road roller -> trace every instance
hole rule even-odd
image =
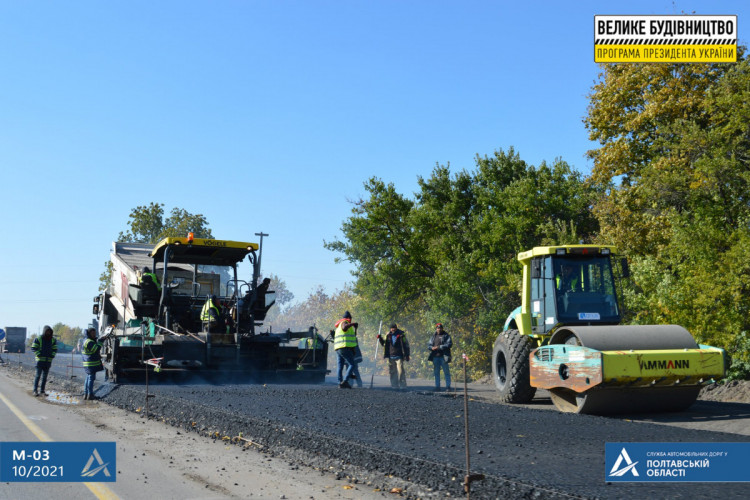
[[[702,387],[725,376],[727,355],[723,349],[699,344],[685,328],[675,325],[622,325],[613,262],[617,249],[613,246],[586,245],[534,247],[517,255],[523,267],[522,304],[510,314],[495,342],[492,357],[493,378],[502,401],[510,403],[527,403],[533,398],[538,388],[547,389],[556,408],[563,412],[595,414],[614,414],[679,411],[684,410],[694,403]],[[619,259],[620,277],[628,277],[627,261]]]

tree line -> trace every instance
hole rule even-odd
[[[750,82],[750,69],[743,49],[736,64],[603,64],[600,77],[591,90],[585,124],[591,139],[600,145],[587,153],[593,162],[592,175],[582,176],[561,159],[533,167],[512,148],[476,157],[474,169],[452,171],[449,165],[436,165],[427,178],[418,177],[418,190],[412,197],[399,192],[395,185],[374,177],[365,182],[366,197],[353,203],[352,213],[342,224],[340,238],[325,245],[355,266],[353,291],[361,313],[370,318],[399,318],[418,342],[426,342],[436,320],[443,322],[470,358],[474,376],[489,372],[491,347],[508,314],[520,304],[521,279],[517,253],[538,245],[584,243],[614,244],[629,258],[632,277],[621,282],[627,324],[678,324],[687,328],[699,342],[726,348],[733,359],[733,377],[750,377]]]

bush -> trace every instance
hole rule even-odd
[[[726,381],[739,380],[750,380],[750,336],[744,331],[737,335],[730,348],[728,353],[731,359],[730,367],[727,373]]]

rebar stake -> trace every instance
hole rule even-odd
[[[467,374],[466,365],[469,357],[462,353],[463,365],[464,391],[464,410],[465,432],[466,467],[466,475],[464,479],[464,488],[467,500],[470,500],[471,484],[474,481],[485,479],[483,474],[470,474],[470,455],[469,432],[469,420],[468,397]]]

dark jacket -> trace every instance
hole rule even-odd
[[[451,357],[452,340],[449,334],[444,331],[442,335],[443,335],[437,350],[432,351],[432,347],[435,345],[438,334],[437,332],[434,333],[431,340],[428,345],[430,352],[428,359],[428,361],[432,361],[435,356],[440,356],[445,357],[446,361],[450,361]]]
[[[410,357],[410,347],[403,331],[398,328],[394,333],[388,332],[385,338],[379,337],[380,344],[384,347],[384,358],[388,359],[392,357],[400,357],[405,359]],[[396,340],[394,346],[393,337],[395,334]]]
[[[37,365],[47,367],[51,366],[52,359],[56,356],[58,348],[56,340],[53,336],[45,339],[43,335],[35,338],[32,344],[31,349],[35,354]],[[49,327],[45,327],[46,331]]]
[[[45,368],[52,366],[52,360],[57,354],[57,341],[52,335],[52,327],[45,325],[42,329],[42,335],[35,338],[31,345],[31,349],[36,356],[36,365]],[[45,338],[45,334],[49,333],[49,336]]]

